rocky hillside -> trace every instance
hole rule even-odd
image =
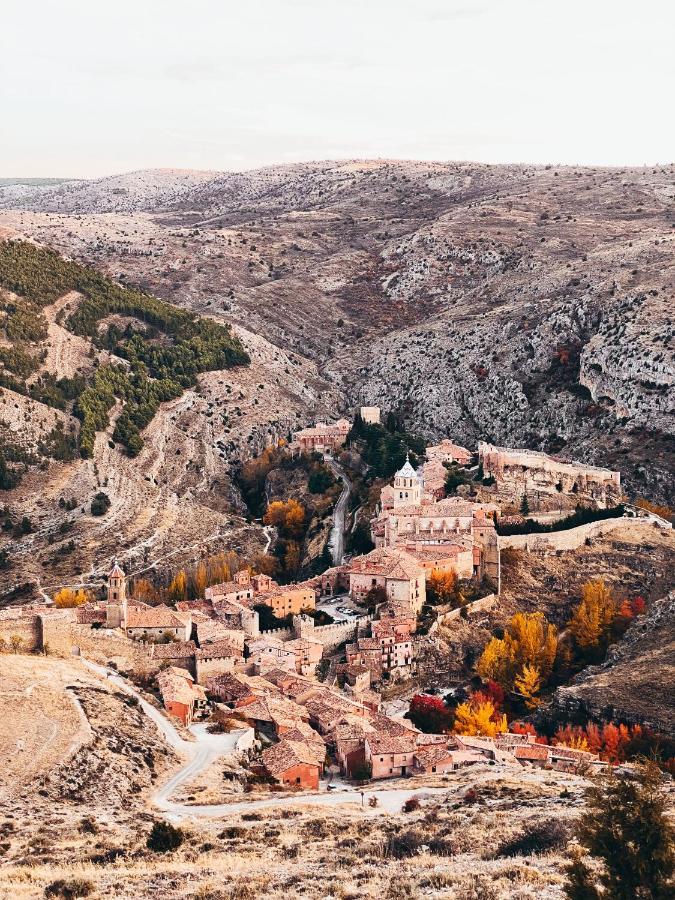
[[[482,436],[500,443],[532,446],[623,469],[630,490],[664,501],[673,499],[673,356],[672,329],[675,168],[631,169],[495,166],[374,161],[296,165],[240,174],[164,170],[54,185],[0,187],[1,221],[127,281],[137,283],[179,304],[244,326],[285,351],[292,350],[317,366],[339,392],[344,408],[361,400],[402,409],[410,426],[431,438],[447,433],[468,444]]]
[[[673,435],[673,337],[675,166],[646,169],[598,169],[377,161],[286,165],[243,174],[158,170],[87,181],[0,183],[0,230],[40,242],[112,278],[233,328],[252,358],[250,367],[204,374],[179,399],[167,401],[140,435],[145,447],[131,464],[100,432],[94,462],[60,467],[76,476],[35,472],[9,500],[18,514],[55,504],[65,492],[81,506],[106,480],[126,480],[114,499],[114,532],[125,546],[149,540],[148,561],[221,526],[223,496],[230,510],[238,497],[229,487],[230,462],[318,417],[349,411],[363,400],[399,410],[409,428],[433,439],[446,434],[471,446],[481,437],[503,444],[523,445],[621,469],[628,492],[671,505],[675,499]],[[48,330],[44,368],[69,377],[87,362],[89,336],[63,330],[62,297],[44,307]],[[51,427],[55,413],[14,395],[6,397],[4,421]],[[124,316],[104,322],[124,332]]]
[[[623,640],[610,649],[606,660],[602,665],[589,667],[579,674],[571,684],[557,689],[549,714],[572,720],[581,715],[601,718],[613,717],[623,721],[647,725],[670,736],[675,730],[675,709],[672,686],[675,669],[675,594],[671,593],[652,604],[648,615],[637,620],[626,633]]]
[[[120,285],[38,246],[20,241],[0,241],[0,494],[3,530],[0,536],[0,597],[17,600],[76,581],[95,586],[115,555],[134,572],[177,552],[196,558],[206,549],[259,549],[265,538],[243,518],[244,507],[231,479],[231,463],[287,434],[323,390],[312,362],[280,350],[246,329],[215,322]]]

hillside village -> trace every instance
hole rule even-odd
[[[161,702],[167,715],[186,730],[199,721],[211,730],[238,733],[238,758],[249,784],[315,792],[331,771],[355,782],[446,773],[488,761],[507,767],[539,767],[575,773],[606,764],[583,741],[540,742],[533,727],[510,730],[495,704],[483,727],[474,724],[461,733],[418,727],[391,702],[392,688],[424,683],[423,675],[440,651],[439,629],[471,619],[500,605],[502,553],[514,547],[553,552],[582,545],[589,537],[627,521],[646,530],[670,530],[671,523],[653,512],[623,503],[619,473],[566,461],[531,451],[507,449],[480,442],[475,453],[446,439],[428,447],[416,467],[408,455],[390,482],[383,485],[369,524],[373,550],[350,556],[303,581],[280,584],[271,575],[244,567],[233,573],[231,580],[206,586],[201,597],[155,606],[135,598],[124,568],[116,561],[108,573],[105,599],[87,598],[67,608],[32,604],[0,610],[0,640],[11,649],[81,657],[119,671]],[[297,431],[285,452],[339,455],[353,426],[343,419]],[[465,586],[453,601],[429,606],[427,594],[446,584]],[[361,408],[358,422],[379,425],[379,408]],[[260,624],[265,607],[281,627]],[[531,503],[537,510],[534,518],[526,518]],[[321,625],[319,612],[333,620]],[[446,496],[449,484],[457,493]]]

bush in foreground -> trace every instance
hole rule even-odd
[[[49,884],[44,891],[45,897],[56,898],[64,898],[64,900],[70,900],[72,898],[88,897],[94,890],[94,886],[92,882],[88,880],[80,878],[73,878],[69,879],[58,879]]]
[[[158,853],[166,853],[175,850],[184,842],[185,838],[184,832],[179,828],[174,827],[169,823],[163,821],[155,822],[148,838],[146,846],[151,850]]]

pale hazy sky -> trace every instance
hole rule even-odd
[[[2,0],[0,23],[0,176],[95,176],[148,167],[240,169],[301,160],[370,157],[636,165],[675,161],[675,1],[667,0],[340,0]]]

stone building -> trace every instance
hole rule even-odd
[[[349,593],[356,601],[363,601],[370,590],[376,587],[383,588],[388,600],[407,605],[414,614],[418,614],[426,600],[426,581],[424,568],[412,557],[401,549],[387,548],[380,548],[362,556],[356,557],[345,567],[349,582]]]
[[[336,422],[328,424],[319,422],[315,426],[298,431],[293,434],[293,441],[290,447],[291,451],[313,453],[333,452],[344,446],[348,434],[351,428],[351,423],[345,419],[340,419]]]
[[[374,406],[361,406],[359,412],[362,421],[367,424],[380,424],[381,420],[381,412],[380,407]]]
[[[554,500],[558,505],[565,497],[571,505],[580,502],[602,508],[614,506],[621,502],[620,472],[573,462],[567,462],[538,451],[503,448],[484,442],[479,442],[479,459],[485,478],[494,477],[496,493],[500,499],[516,503],[526,496],[531,507],[539,501]]]
[[[470,464],[472,457],[472,453],[467,449],[458,445],[447,439],[443,439],[438,445],[431,445],[426,448],[426,459],[429,461],[438,461],[441,463],[457,463],[462,466],[466,466]]]

